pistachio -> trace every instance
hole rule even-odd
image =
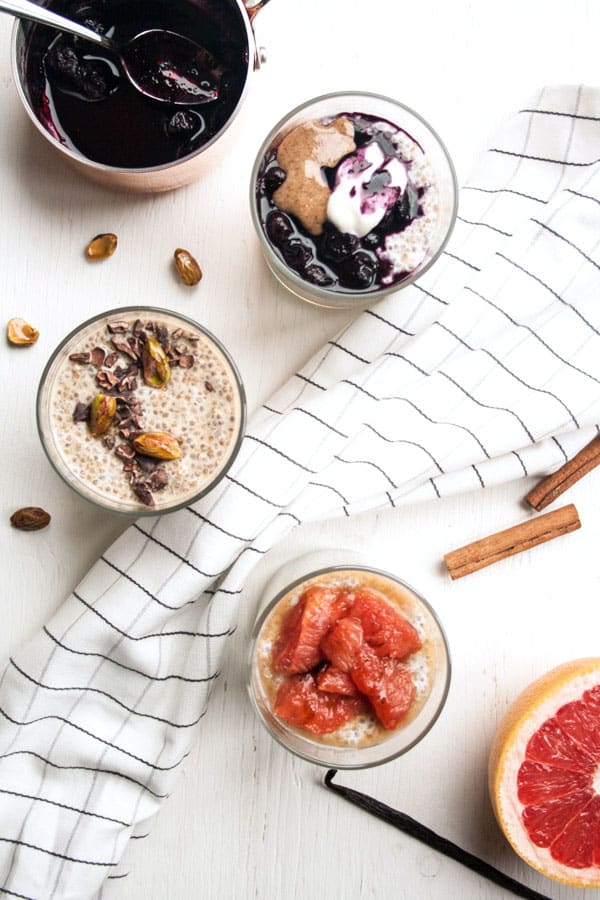
[[[113,422],[117,407],[117,402],[116,397],[100,393],[95,396],[90,405],[89,426],[91,434],[95,437],[99,437],[105,434],[109,429]]]
[[[202,278],[202,272],[196,260],[189,251],[182,248],[177,248],[174,252],[174,259],[177,270],[183,282],[189,286],[193,286],[199,283]]]
[[[88,244],[85,249],[85,254],[88,259],[95,260],[103,260],[113,255],[117,247],[117,236],[112,233],[103,233],[95,236]]]
[[[14,512],[10,518],[11,524],[18,529],[28,531],[38,530],[47,526],[51,522],[51,517],[44,509],[37,507],[24,507]]]
[[[164,432],[144,432],[133,438],[132,442],[137,452],[143,455],[159,459],[170,460],[179,458],[180,454],[180,449],[177,441],[171,434]]]
[[[33,345],[38,339],[40,333],[21,318],[13,318],[9,320],[7,327],[7,337],[9,342],[15,345]]]
[[[146,340],[142,352],[142,357],[143,375],[145,384],[152,388],[162,389],[166,388],[170,380],[171,373],[171,369],[168,358],[163,348],[157,339],[149,334]]]

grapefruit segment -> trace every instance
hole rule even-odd
[[[337,620],[322,642],[321,648],[324,655],[336,668],[344,672],[349,672],[355,664],[356,655],[363,643],[363,631],[360,620],[355,617],[345,616]]]
[[[291,676],[284,680],[278,689],[274,706],[275,714],[290,724],[304,728],[316,734],[325,734],[335,731],[345,722],[364,711],[366,702],[358,695],[350,697],[319,691],[313,675],[308,673]]]
[[[358,695],[358,691],[351,677],[348,673],[337,668],[333,665],[328,665],[318,674],[316,679],[318,689],[322,691],[350,696],[354,696]]]
[[[307,589],[290,612],[275,645],[273,653],[273,664],[276,672],[289,675],[305,672],[315,667],[324,658],[320,645],[323,638],[338,618],[348,610],[348,600],[336,590],[313,585]]]
[[[520,767],[517,779],[518,799],[525,806],[538,804],[550,799],[563,796],[588,787],[590,782],[589,775],[558,768],[530,760],[526,760]]]
[[[421,648],[421,640],[414,626],[398,612],[391,608],[389,604],[372,592],[366,591],[353,592],[354,600],[351,609],[351,615],[360,621],[363,629],[365,639],[379,657],[385,656],[399,659]]]
[[[600,887],[600,657],[569,662],[549,672],[528,687],[514,702],[499,727],[490,753],[489,776],[490,792],[495,813],[502,830],[517,853],[530,865],[552,879],[578,887]]]
[[[416,691],[411,674],[407,667],[398,660],[391,658],[380,659],[369,646],[365,644],[358,653],[356,665],[351,671],[351,676],[358,689],[369,699],[379,720],[386,729],[394,729],[402,722],[413,702]]]

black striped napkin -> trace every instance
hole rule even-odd
[[[111,546],[38,635],[9,660],[0,679],[0,894],[41,900],[93,897],[106,879],[121,877],[119,864],[130,838],[146,833],[196,735],[228,636],[235,627],[239,597],[248,572],[278,539],[301,522],[467,490],[553,469],[592,439],[600,418],[600,92],[587,88],[543,89],[534,103],[507,123],[463,190],[458,223],[448,251],[420,282],[386,299],[362,315],[303,368],[252,419],[238,460],[228,477],[198,505],[169,516],[138,522]]]

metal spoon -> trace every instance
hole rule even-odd
[[[28,0],[0,0],[0,10],[74,35],[105,49],[117,57],[124,72],[134,88],[151,99],[176,105],[193,106],[213,101],[218,98],[221,71],[211,54],[207,50],[186,37],[165,29],[149,29],[138,34],[122,46],[113,40],[83,25],[55,13]]]

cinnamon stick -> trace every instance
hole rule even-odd
[[[534,518],[469,544],[445,555],[444,560],[452,579],[455,580],[508,557],[529,549],[537,545],[580,528],[581,524],[575,505],[571,504],[559,509]]]
[[[600,435],[597,435],[593,440],[554,473],[545,478],[534,487],[524,498],[527,503],[538,511],[545,508],[580,479],[600,464]]]

